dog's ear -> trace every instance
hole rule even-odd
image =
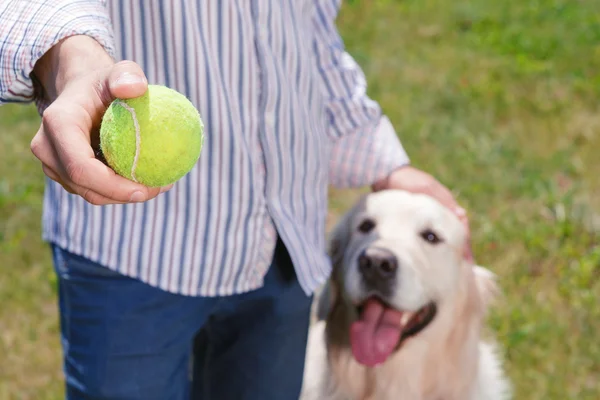
[[[476,285],[485,310],[489,308],[500,294],[500,290],[496,280],[496,275],[486,268],[478,265],[474,265],[473,269]]]
[[[326,319],[338,298],[338,288],[336,280],[343,274],[343,261],[345,252],[351,236],[350,225],[351,216],[353,213],[353,209],[342,217],[331,232],[328,242],[328,252],[332,266],[332,272],[330,277],[323,287],[318,297],[316,311],[317,317],[320,321]]]
[[[344,255],[349,243],[351,235],[351,217],[354,210],[350,210],[348,213],[341,217],[341,218],[332,231],[329,238],[328,245],[328,252],[331,259],[334,274],[342,268],[343,268],[343,261]]]
[[[326,320],[337,299],[337,290],[335,284],[330,280],[325,283],[317,300],[316,316],[318,320]]]

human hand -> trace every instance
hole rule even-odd
[[[31,143],[31,151],[42,163],[42,169],[47,176],[60,184],[69,192],[80,196],[90,203],[95,205],[116,204],[146,201],[169,189],[173,185],[163,188],[150,188],[121,177],[96,157],[95,151],[99,151],[99,128],[103,114],[114,98],[126,99],[141,96],[147,89],[147,81],[141,68],[133,62],[115,63],[94,39],[84,36],[73,36],[54,46],[36,65],[34,73],[44,87],[45,93],[52,102],[43,113],[41,125]]]
[[[451,210],[458,217],[465,227],[467,235],[467,240],[464,252],[464,256],[468,261],[473,262],[473,258],[471,246],[469,221],[465,210],[459,206],[451,192],[431,175],[411,166],[404,166],[395,170],[387,177],[375,183],[372,188],[375,191],[387,189],[397,189],[404,190],[415,193],[419,193],[429,195]]]

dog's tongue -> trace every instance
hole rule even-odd
[[[402,312],[391,309],[376,299],[369,299],[364,306],[360,319],[352,324],[350,330],[350,341],[353,354],[355,358],[359,363],[372,367],[385,361],[396,347],[400,338],[402,331],[402,323],[401,325]]]

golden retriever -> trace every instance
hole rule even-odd
[[[463,256],[466,232],[457,217],[431,197],[397,190],[389,190],[370,194],[361,199],[342,219],[333,232],[330,244],[333,273],[318,301],[319,320],[311,326],[308,343],[302,400],[502,400],[511,398],[511,387],[504,374],[493,344],[482,339],[482,331],[486,310],[496,291],[494,276],[487,269],[468,263]]]

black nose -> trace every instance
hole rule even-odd
[[[394,254],[390,251],[382,248],[372,247],[374,248],[368,248],[361,253],[358,258],[359,268],[363,276],[368,280],[385,280],[395,277],[396,271],[398,267],[398,261]]]

